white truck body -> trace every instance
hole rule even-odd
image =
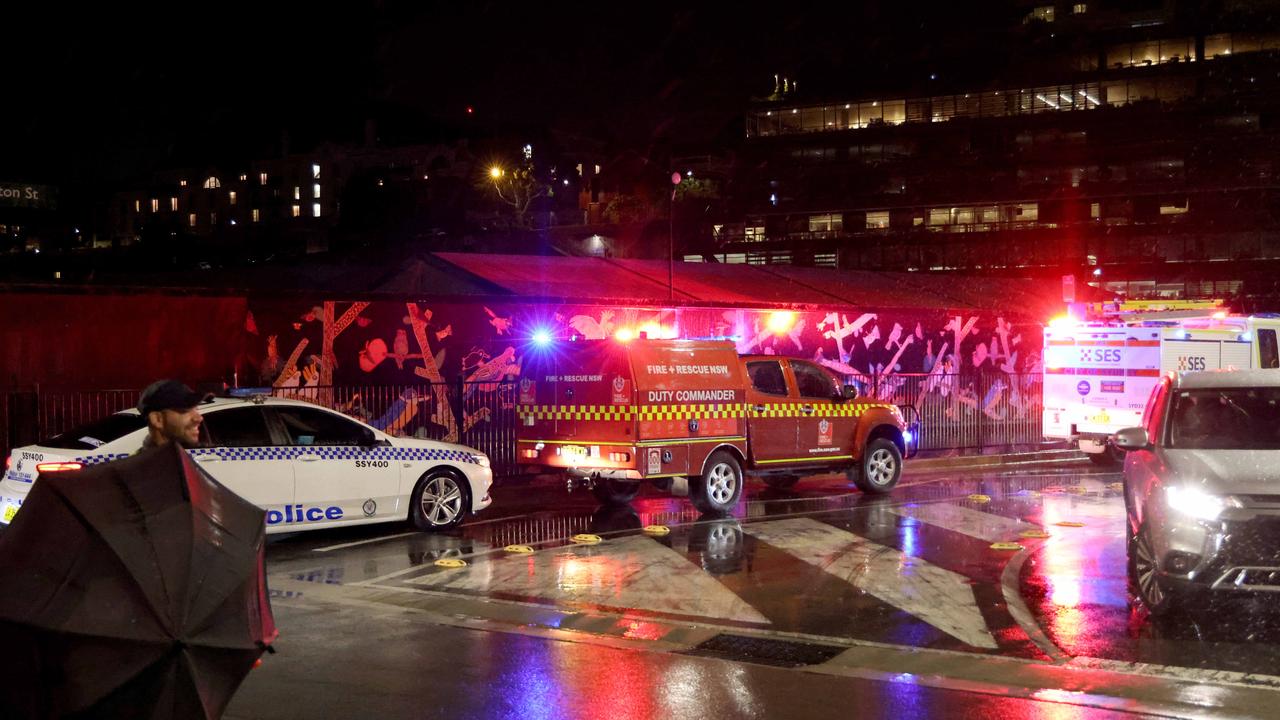
[[[1117,323],[1087,323],[1047,328],[1044,335],[1043,431],[1046,438],[1074,441],[1087,454],[1107,453],[1107,438],[1121,428],[1139,426],[1147,401],[1161,374],[1170,371],[1264,368],[1280,368],[1276,333],[1280,326],[1280,317],[1227,317]]]

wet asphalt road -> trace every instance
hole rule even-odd
[[[1123,504],[1116,475],[1084,465],[977,474],[916,475],[887,497],[865,497],[836,477],[812,478],[785,492],[752,483],[737,518],[700,518],[687,502],[653,494],[622,507],[599,507],[590,494],[553,485],[507,486],[495,493],[495,506],[451,535],[427,536],[393,526],[273,538],[268,555],[283,650],[247,681],[230,714],[237,717],[301,717],[262,704],[271,687],[325,675],[301,669],[352,655],[342,673],[375,674],[368,682],[395,685],[385,701],[423,710],[403,717],[646,717],[693,712],[692,699],[706,700],[725,717],[821,717],[837,712],[820,698],[833,694],[905,717],[1085,717],[1104,710],[1159,711],[1158,703],[1123,706],[1063,697],[1002,697],[998,673],[975,693],[963,683],[925,685],[867,672],[856,678],[825,675],[860,663],[825,659],[794,663],[809,672],[772,668],[752,638],[779,638],[797,648],[911,648],[936,654],[943,675],[970,673],[968,665],[1006,661],[1129,672],[1135,667],[1175,683],[1228,682],[1227,688],[1197,688],[1176,699],[1211,707],[1235,687],[1279,687],[1280,613],[1266,598],[1215,602],[1170,621],[1155,622],[1129,597],[1125,577]],[[699,642],[718,634],[717,639],[747,637],[746,645],[708,653]],[[497,624],[449,628],[454,619],[474,616]],[[395,637],[388,657],[365,633]],[[1105,695],[1110,676],[1097,676],[1088,684],[1094,695]],[[600,646],[648,640],[654,650]],[[573,544],[572,535],[599,535],[599,544]],[[466,567],[439,567],[440,559],[462,559]],[[551,636],[518,635],[522,628],[540,628]],[[506,552],[508,545],[527,545],[532,554]],[[646,534],[650,524],[667,527],[665,534]]]

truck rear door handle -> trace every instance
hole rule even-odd
[[[203,463],[214,462],[224,460],[220,455],[203,454],[194,458],[196,462]]]
[[[810,405],[806,405],[801,407],[801,411],[806,414],[812,414],[815,410],[814,406]]]
[[[302,455],[298,455],[296,459],[303,462],[314,462],[319,460],[321,458],[317,455],[311,454],[304,454]]]
[[[765,405],[761,404],[753,405],[753,409],[755,412],[762,413],[766,410]]]

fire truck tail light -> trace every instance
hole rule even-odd
[[[631,461],[631,454],[624,452],[612,452],[608,455],[611,462],[626,463]]]
[[[521,452],[523,457],[529,459],[535,459],[539,457],[539,453],[538,450],[530,448],[531,449],[525,449]]]
[[[83,466],[81,462],[55,462],[53,463],[42,463],[37,465],[36,468],[39,473],[45,473],[80,470]]]

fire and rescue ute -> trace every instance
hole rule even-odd
[[[1218,314],[1214,316],[1159,320],[1136,320],[1124,323],[1054,321],[1044,333],[1044,433],[1047,438],[1074,441],[1094,462],[1105,466],[1119,463],[1124,455],[1108,440],[1115,431],[1140,425],[1147,400],[1162,374],[1169,371],[1198,371],[1222,369],[1280,368],[1277,340],[1280,318],[1264,316],[1241,317]]]
[[[646,480],[677,495],[688,495],[702,512],[723,514],[739,502],[745,474],[760,475],[770,486],[788,487],[805,475],[842,469],[865,492],[886,493],[898,482],[906,449],[903,418],[895,405],[857,399],[853,387],[843,386],[828,370],[811,362],[774,356],[739,356],[730,341],[636,339],[626,343],[613,340],[562,342],[531,351],[518,388],[518,459],[527,469],[563,471],[570,487],[585,483],[605,502],[629,502]]]

